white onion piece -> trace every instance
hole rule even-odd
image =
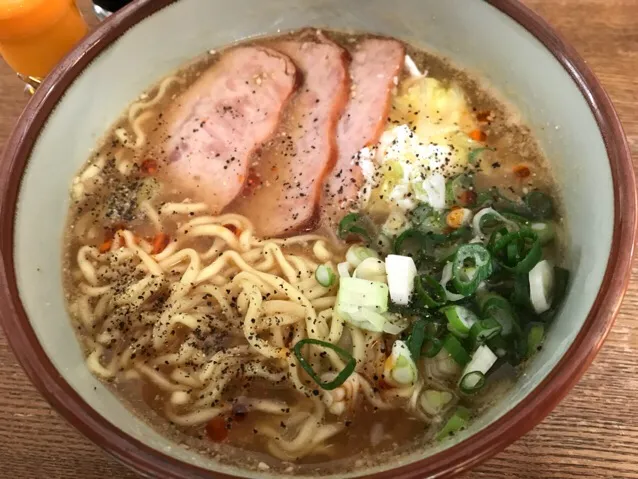
[[[481,221],[484,216],[488,214],[495,216],[505,223],[511,226],[516,226],[514,222],[510,221],[495,210],[491,208],[484,208],[477,213],[474,217],[472,223],[475,236],[484,236],[480,226]]]
[[[414,280],[417,274],[417,270],[414,262],[412,258],[408,256],[396,255],[388,255],[385,260],[385,265],[390,296],[393,302],[399,305],[408,305],[414,286]]]
[[[350,277],[350,264],[347,262],[342,262],[337,265],[337,269],[340,277]]]
[[[550,309],[552,301],[552,296],[554,285],[554,270],[551,264],[546,260],[541,260],[529,273],[530,297],[532,305],[536,313],[540,314]]]
[[[459,301],[465,297],[462,295],[450,292],[447,288],[447,284],[452,278],[452,269],[453,265],[452,262],[448,262],[445,266],[442,272],[442,277],[440,283],[444,289],[448,300],[451,301]]]
[[[487,374],[498,358],[487,345],[481,345],[474,353],[471,360],[466,366],[461,376],[461,382],[465,376],[473,372],[479,372],[483,375]],[[467,385],[470,387],[474,387],[479,380],[478,378],[470,384]]]

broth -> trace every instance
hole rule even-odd
[[[271,241],[261,238],[250,220],[235,213],[248,211],[238,201],[256,191],[269,191],[269,183],[253,171],[269,157],[281,162],[277,133],[249,154],[250,163],[240,196],[216,212],[196,188],[187,190],[172,168],[181,161],[171,157],[191,138],[170,134],[172,109],[206,73],[239,47],[258,48],[311,40],[314,46],[339,45],[353,56],[373,35],[305,31],[261,39],[204,55],[149,90],[113,126],[73,183],[64,254],[64,283],[69,310],[93,373],[104,380],[134,411],[180,443],[242,467],[306,473],[318,470],[337,472],[385,461],[440,439],[452,415],[479,414],[510,387],[541,340],[560,298],[557,285],[552,295],[537,285],[524,261],[537,253],[536,266],[546,260],[559,264],[561,219],[556,209],[538,213],[556,198],[552,177],[530,131],[472,77],[442,59],[408,45],[401,45],[423,77],[403,65],[389,94],[391,103],[381,139],[363,147],[350,168],[374,168],[364,179],[349,223],[341,218],[352,210],[344,205],[338,222],[319,207],[311,220]],[[376,281],[390,286],[390,304],[379,320],[385,329],[377,331],[370,321],[380,310],[349,316],[341,306],[339,292],[348,280],[335,278],[340,267],[354,269],[351,250],[359,263],[373,254],[387,260],[372,264]],[[395,301],[388,255],[391,251],[414,263],[423,279],[433,277],[437,285],[424,287],[437,307],[415,304],[423,297],[412,289],[408,305]],[[468,257],[477,264],[460,263],[461,274],[440,290],[437,284],[476,230],[466,219],[483,211],[485,218],[472,240],[491,252],[489,271],[479,266],[480,255]],[[415,136],[429,149],[424,183],[440,172],[446,183],[444,208],[433,208],[434,194],[404,172],[418,170],[424,151],[392,150]],[[302,76],[277,125],[306,120],[291,112],[310,79]],[[495,356],[487,371],[468,369],[467,362],[485,347]],[[351,356],[358,365],[336,389],[324,388],[328,381],[337,381]],[[412,359],[417,376],[406,380],[399,358]],[[351,248],[353,236],[359,241],[369,236],[372,251]],[[225,188],[224,177],[205,178],[190,172],[196,183],[207,181]],[[234,103],[228,109],[239,117],[253,111]],[[467,360],[459,360],[449,341],[460,343]],[[307,374],[306,366],[321,372],[323,386]],[[301,358],[293,346],[309,338],[320,341],[300,349]],[[461,291],[478,276],[483,275],[468,295]],[[486,383],[482,388],[470,380],[471,373]],[[357,89],[349,87],[349,101],[354,102]],[[415,250],[404,245],[421,237]],[[438,155],[446,155],[441,167],[435,165]],[[419,344],[418,321],[425,321]],[[234,156],[223,170],[236,168]],[[552,304],[539,313],[543,300]],[[450,222],[462,212],[458,225]],[[408,240],[397,246],[402,233]]]

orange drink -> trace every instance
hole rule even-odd
[[[18,73],[25,77],[43,78],[64,55],[86,34],[88,28],[77,7],[74,0],[0,0],[0,53],[7,63]]]

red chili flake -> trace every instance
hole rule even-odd
[[[464,190],[459,196],[459,201],[461,205],[466,206],[470,206],[475,204],[477,200],[477,194],[472,190]]]
[[[162,252],[168,245],[170,241],[170,237],[164,233],[158,233],[153,239],[152,244],[153,248],[150,254],[158,254]]]
[[[111,248],[113,243],[113,239],[108,239],[102,243],[99,248],[99,252],[101,253],[105,253],[109,251]]]
[[[520,164],[513,167],[513,172],[515,176],[522,179],[530,176],[531,172],[528,166],[527,166],[523,164]]]
[[[239,228],[232,224],[224,224],[223,226],[230,231],[235,235],[239,237],[242,231]]]
[[[487,138],[487,137],[486,133],[480,130],[472,130],[469,135],[474,141],[481,142],[485,142]]]
[[[209,421],[206,426],[206,432],[209,439],[215,442],[221,442],[225,440],[228,436],[228,430],[225,421],[222,417],[218,416]]]
[[[144,174],[151,175],[153,175],[157,173],[158,169],[158,165],[156,161],[152,159],[147,159],[142,162],[140,166],[141,170]]]

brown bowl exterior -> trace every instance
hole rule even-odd
[[[379,479],[437,478],[450,477],[468,469],[505,448],[509,444],[530,430],[546,416],[578,381],[599,350],[613,323],[628,284],[633,254],[637,220],[637,196],[631,156],[620,122],[609,98],[596,78],[577,53],[543,20],[519,2],[510,0],[486,0],[491,4],[523,26],[550,50],[571,76],[587,101],[602,133],[610,163],[615,194],[614,203],[615,215],[611,252],[602,285],[582,329],[562,359],[540,385],[508,413],[476,434],[469,440],[420,461],[372,476]],[[112,17],[68,55],[49,76],[24,111],[6,147],[0,169],[0,216],[2,223],[0,238],[0,320],[15,354],[31,380],[53,407],[86,436],[124,464],[145,476],[169,479],[190,478],[231,477],[190,465],[163,454],[124,434],[95,412],[60,376],[40,345],[27,317],[19,297],[13,259],[14,221],[19,185],[29,156],[43,125],[69,85],[88,64],[131,26],[177,0],[140,0]]]

